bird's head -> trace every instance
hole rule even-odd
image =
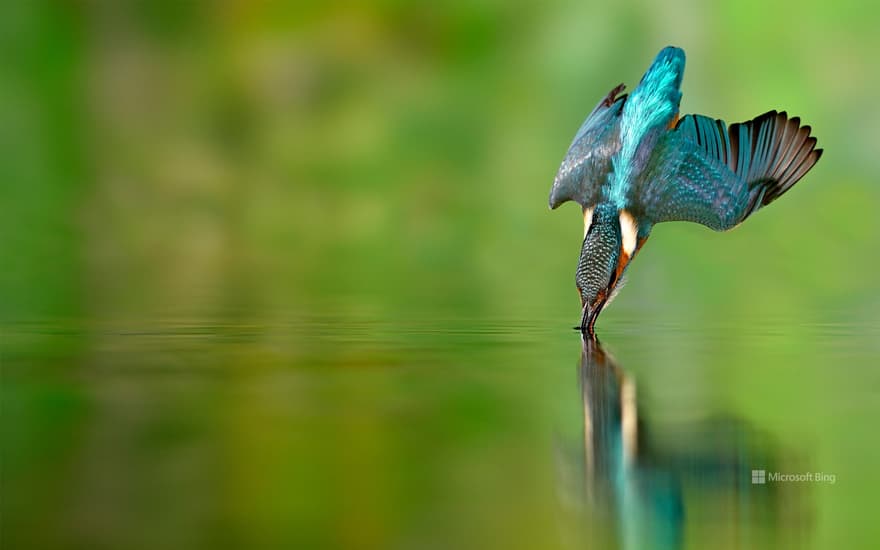
[[[626,210],[619,210],[607,204],[601,204],[594,208],[589,208],[584,210],[585,234],[576,273],[576,282],[583,309],[580,329],[592,333],[595,322],[600,312],[613,299],[624,283],[623,273],[636,250],[637,226],[632,216]]]

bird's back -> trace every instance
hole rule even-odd
[[[680,87],[685,65],[685,55],[682,49],[670,46],[661,50],[624,106],[620,121],[620,149],[612,160],[612,172],[609,178],[605,196],[620,209],[626,208],[631,204],[632,182],[646,167],[653,149],[660,138],[677,119],[681,97]]]
[[[624,88],[622,84],[614,88],[593,110],[578,130],[560,167],[550,193],[550,207],[554,208],[569,200],[574,200],[587,209],[602,201],[614,203],[617,208],[624,208],[632,177],[643,169],[649,153],[660,134],[665,131],[677,116],[681,95],[679,90],[685,63],[684,52],[679,48],[667,47],[659,53],[631,96],[619,95]]]

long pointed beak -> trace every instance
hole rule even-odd
[[[602,308],[602,304],[595,308],[590,308],[589,304],[585,304],[583,307],[581,320],[579,326],[573,328],[592,337],[595,337],[594,326],[598,317],[598,315]]]
[[[584,304],[580,324],[575,329],[587,334],[593,335],[593,326],[595,322],[596,316],[588,304]]]

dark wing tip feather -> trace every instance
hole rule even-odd
[[[807,125],[799,127],[800,117],[794,117],[787,122],[786,129],[793,130],[784,132],[776,138],[779,142],[777,149],[780,153],[775,156],[772,164],[767,167],[766,174],[771,180],[765,184],[767,188],[761,200],[761,205],[766,205],[778,198],[792,187],[814,166],[821,156],[822,149],[816,149],[817,139],[810,135],[811,127]]]
[[[625,90],[625,83],[620,83],[609,92],[602,102],[605,107],[610,107],[618,98],[618,94]]]

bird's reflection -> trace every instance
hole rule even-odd
[[[790,513],[781,519],[779,500],[800,489],[752,485],[752,470],[779,468],[782,454],[755,430],[735,419],[714,417],[697,418],[682,425],[657,427],[652,425],[641,410],[635,380],[602,347],[596,338],[585,335],[582,340],[579,376],[583,420],[582,453],[569,453],[570,458],[580,462],[582,474],[568,480],[583,479],[577,500],[582,503],[594,529],[586,533],[591,547],[648,548],[679,548],[685,545],[685,533],[700,532],[701,527],[690,523],[712,524],[710,531],[739,540],[754,542],[752,525],[761,524],[761,534],[801,515],[791,508],[792,499],[784,498]]]
[[[605,525],[610,520],[618,525],[617,534],[624,549],[644,547],[646,535],[653,546],[675,548],[681,545],[683,526],[683,509],[680,485],[673,472],[646,466],[651,462],[640,442],[639,412],[635,382],[605,351],[596,338],[584,334],[579,371],[583,410],[585,494],[591,510],[602,515]],[[643,533],[648,526],[651,533]],[[650,526],[644,524],[646,519]]]

